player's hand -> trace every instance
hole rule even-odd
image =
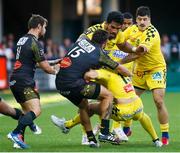
[[[148,51],[146,47],[142,45],[141,45],[137,47],[135,52],[139,55],[143,55],[148,52]]]
[[[59,62],[63,59],[62,58],[60,59],[52,60],[48,60],[48,63],[52,66],[56,64],[61,63]]]
[[[55,75],[59,72],[60,68],[60,64],[57,64],[53,66],[53,68],[55,71]]]
[[[85,82],[90,82],[92,80],[96,79],[98,77],[98,73],[94,70],[91,70],[89,71],[84,74],[84,79],[87,81]]]

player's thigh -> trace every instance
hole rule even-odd
[[[141,99],[139,98],[133,102],[133,111],[134,117],[133,115],[133,120],[138,120],[142,117],[143,113],[143,104]]]
[[[15,98],[18,103],[23,103],[32,99],[40,99],[39,93],[33,88],[31,87],[25,87],[15,86],[11,86],[10,88]]]
[[[134,87],[138,89],[146,90],[147,88],[146,82],[146,78],[143,71],[135,71],[132,78],[132,82]]]
[[[132,119],[133,115],[133,105],[129,103],[130,104],[119,104],[113,105],[112,113],[111,118],[116,121],[125,121],[131,119]]]

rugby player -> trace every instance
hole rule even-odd
[[[102,48],[106,43],[108,38],[108,32],[101,30],[96,30],[92,36],[92,40],[86,39],[88,38],[83,38],[76,42],[66,55],[64,59],[60,62],[60,70],[56,77],[56,87],[60,94],[67,98],[69,100],[75,105],[79,108],[80,113],[81,123],[84,127],[91,147],[97,147],[99,146],[95,137],[93,133],[88,113],[88,103],[87,99],[97,99],[97,98],[101,99],[100,105],[101,119],[101,127],[99,137],[98,137],[100,141],[108,142],[113,143],[119,143],[119,140],[114,137],[109,131],[109,118],[111,113],[113,97],[111,92],[104,87],[104,86],[94,82],[86,82],[84,78],[84,73],[88,71],[88,70],[92,68],[96,68],[100,66],[106,66],[117,71],[121,74],[127,76],[131,76],[131,73],[127,69],[111,59],[105,54]]]
[[[158,31],[151,23],[151,15],[149,7],[145,6],[142,6],[137,8],[136,15],[136,23],[138,24],[135,24],[124,31],[125,40],[135,47],[138,46],[143,46],[147,49],[147,53],[143,55],[138,55],[130,54],[123,59],[122,58],[121,63],[125,63],[136,59],[136,65],[134,71],[133,80],[133,84],[135,87],[137,95],[141,95],[146,90],[150,90],[152,93],[155,105],[156,105],[159,123],[160,123],[160,127],[162,134],[162,141],[164,145],[168,145],[169,143],[169,131],[168,112],[164,102],[165,91],[166,85],[166,64],[163,56],[161,50],[160,41],[160,37]]]
[[[44,36],[46,31],[46,27],[48,22],[45,18],[39,15],[33,14],[31,18],[29,19],[28,24],[28,30],[29,30],[27,34],[20,38],[16,45],[16,60],[12,74],[10,78],[10,88],[16,100],[21,106],[24,113],[20,118],[19,118],[17,127],[11,132],[8,134],[8,138],[18,145],[22,148],[24,149],[29,147],[24,141],[24,133],[27,126],[32,124],[34,119],[35,119],[39,116],[41,112],[40,103],[40,98],[39,94],[35,88],[34,73],[35,73],[36,65],[38,64],[40,68],[41,68],[47,73],[56,75],[59,69],[59,66],[53,67],[50,66],[48,62],[45,58],[44,55],[44,51],[43,47],[38,40],[40,37]]]
[[[116,121],[128,121],[132,119],[135,120],[139,120],[143,128],[148,132],[152,139],[156,147],[161,147],[162,143],[159,139],[153,126],[150,118],[147,114],[143,112],[143,105],[141,99],[136,94],[130,78],[129,77],[125,77],[119,74],[119,75],[112,71],[113,70],[102,69],[100,70],[91,70],[85,73],[85,78],[88,82],[89,81],[93,79],[97,79],[97,81],[103,82],[105,87],[106,87],[112,92],[115,99],[115,104],[114,102],[113,107],[111,115],[111,119],[115,120]],[[59,127],[62,131],[64,133],[68,133],[71,128],[75,126],[75,124],[73,124],[73,121],[76,120],[76,125],[81,122],[80,116],[78,114],[74,119],[67,121],[64,120],[66,119],[61,119],[57,117],[53,114],[51,117],[54,124]],[[91,116],[95,114],[101,115],[100,108],[101,103],[89,103],[88,112],[89,116]],[[115,86],[111,83],[114,83],[114,78],[117,86]]]

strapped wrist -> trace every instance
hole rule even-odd
[[[132,52],[136,52],[137,47],[132,47]]]

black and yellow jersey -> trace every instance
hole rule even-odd
[[[141,45],[145,46],[148,50],[148,52],[147,53],[136,60],[136,69],[143,71],[146,71],[151,70],[158,67],[164,67],[166,66],[164,58],[161,51],[160,37],[158,32],[156,28],[152,25],[151,25],[144,31],[143,32],[139,30],[137,25],[132,25],[131,27],[127,28],[124,32],[125,40],[131,44],[132,45],[137,47],[137,46]]]
[[[24,86],[28,85],[29,86],[34,86],[34,75],[36,68],[36,63],[39,62],[43,61],[45,60],[44,53],[44,49],[42,45],[40,44],[35,36],[30,34],[27,34],[25,35],[19,39],[16,45],[16,63],[15,61],[13,72],[11,76],[10,81],[15,81],[16,83],[16,84]]]

